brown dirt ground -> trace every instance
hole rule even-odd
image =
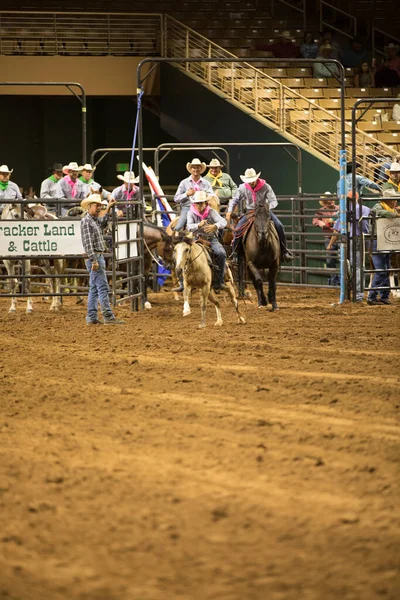
[[[399,599],[400,595],[400,519],[399,502],[400,456],[399,339],[400,307],[332,306],[337,294],[328,290],[278,288],[281,310],[276,314],[246,306],[247,325],[237,326],[231,305],[223,305],[224,327],[214,328],[215,310],[209,307],[207,330],[198,331],[199,313],[196,300],[193,314],[185,319],[168,293],[155,294],[153,311],[132,314],[124,307],[117,312],[127,320],[125,327],[85,327],[84,308],[66,300],[62,314],[48,313],[49,305],[36,301],[36,313],[27,316],[21,303],[16,316],[7,315],[8,301],[1,299],[0,442],[0,598],[10,600],[337,600]]]

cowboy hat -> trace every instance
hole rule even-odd
[[[333,50],[333,46],[328,42],[324,42],[320,47],[320,50]]]
[[[62,163],[54,163],[51,169],[52,172],[56,171],[61,171],[63,170],[63,166]]]
[[[386,168],[386,173],[388,176],[390,172],[400,172],[400,163],[394,162],[393,162],[387,170]]]
[[[82,209],[87,210],[90,204],[97,204],[102,205],[102,200],[100,195],[98,194],[91,194],[90,196],[85,199],[81,201],[80,205]]]
[[[78,171],[78,172],[82,170],[82,168],[78,166],[79,165],[75,162],[71,162],[67,165],[63,166],[62,170],[64,174],[67,174],[69,170],[70,171]]]
[[[387,189],[383,191],[382,196],[387,198],[394,199],[400,198],[400,193],[393,189]]]
[[[291,39],[290,31],[286,30],[282,31],[279,35],[279,37],[287,39]]]
[[[79,171],[85,170],[88,171],[95,171],[96,167],[93,167],[90,163],[86,163],[85,165],[79,167]]]
[[[384,50],[389,49],[396,49],[394,50],[398,51],[400,47],[399,45],[392,42],[390,42],[390,43],[385,46],[384,45]]]
[[[250,168],[246,170],[244,175],[240,175],[241,180],[245,183],[251,183],[256,181],[259,177],[261,173],[261,171],[257,173],[256,172],[254,168]]]
[[[324,205],[325,201],[334,199],[334,197],[330,191],[327,191],[321,196],[319,201],[320,205]]]
[[[217,158],[213,158],[208,165],[205,165],[209,168],[214,168],[218,167],[222,168],[223,166]]]
[[[117,175],[117,178],[122,181],[129,184],[130,183],[136,183],[139,181],[139,177],[138,175],[135,179],[135,175],[133,171],[128,171],[123,174],[125,175]]]
[[[13,171],[13,169],[11,170],[10,171],[7,165],[1,165],[0,168],[0,173],[10,173],[10,175]]]
[[[187,169],[190,173],[190,168],[193,166],[198,166],[200,165],[202,167],[201,174],[206,170],[206,165],[205,163],[200,161],[198,158],[194,158],[192,161],[187,163],[186,166]]]
[[[194,195],[191,198],[191,203],[198,203],[207,202],[208,200],[208,196],[206,192],[204,191],[199,191],[196,191]]]

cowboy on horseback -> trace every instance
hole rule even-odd
[[[260,178],[261,172],[257,173],[254,168],[249,168],[240,177],[243,182],[238,188],[234,196],[229,203],[226,218],[229,224],[232,212],[237,205],[241,204],[246,211],[250,211],[260,204],[269,205],[271,219],[273,222],[279,238],[281,254],[281,261],[286,262],[292,261],[294,257],[287,247],[287,243],[284,228],[280,220],[274,215],[272,211],[278,204],[276,196],[271,186],[264,180]],[[242,244],[242,234],[245,224],[249,218],[249,214],[244,214],[240,219],[234,231],[234,237],[232,249],[234,253],[240,251]]]
[[[227,224],[226,220],[215,210],[208,206],[207,195],[206,191],[196,191],[191,198],[191,205],[187,217],[187,231],[196,232],[195,235],[206,237],[210,244],[212,253],[218,270],[213,283],[213,290],[218,291],[226,289],[224,282],[226,259],[226,254],[225,250],[217,238],[217,232],[224,229]]]

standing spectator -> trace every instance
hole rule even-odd
[[[351,42],[348,48],[344,50],[342,58],[342,63],[345,68],[356,68],[360,66],[363,62],[369,62],[369,57],[368,53],[364,47],[363,42],[359,38],[355,37]]]
[[[200,176],[206,171],[206,164],[195,157],[192,161],[186,164],[186,168],[190,175],[189,177],[182,180],[179,185],[173,200],[181,206],[181,210],[179,220],[175,227],[175,231],[179,231],[185,228],[187,219],[187,215],[191,206],[191,198],[195,193],[197,191],[204,191],[210,195],[214,195],[214,193],[210,182]]]
[[[356,189],[357,195],[361,194],[363,188],[367,188],[370,193],[374,194],[378,194],[381,190],[380,186],[366,177],[356,174]],[[348,162],[346,166],[346,193],[352,190],[352,162]],[[337,196],[340,197],[340,178],[337,183]],[[356,163],[356,168],[362,166],[358,163]]]
[[[389,178],[387,182],[382,185],[382,191],[389,190],[393,190],[400,193],[400,164],[394,161],[390,166],[387,172]]]
[[[397,87],[400,83],[400,79],[399,75],[396,70],[390,69],[390,62],[389,57],[385,56],[378,65],[375,74],[375,87],[380,88],[384,88]]]
[[[333,63],[313,63],[313,73],[315,78],[327,78],[332,77],[340,75],[339,74],[338,66]],[[326,42],[320,46],[319,51],[317,58],[320,58],[325,60],[329,59],[333,59],[333,47],[327,42]]]
[[[233,180],[228,173],[222,172],[222,166],[217,158],[213,158],[207,166],[209,170],[204,179],[210,182],[215,195],[218,197],[221,205],[227,205],[237,189],[237,185]]]
[[[283,30],[279,36],[279,41],[271,44],[263,45],[257,45],[255,50],[264,50],[272,52],[275,58],[280,58],[284,59],[289,58],[299,58],[300,56],[299,47],[292,42],[291,36],[289,31]]]
[[[357,69],[355,77],[355,87],[360,88],[369,88],[374,87],[375,83],[374,82],[374,72],[367,61],[363,61]]]
[[[62,165],[61,163],[54,163],[52,169],[52,175],[42,181],[40,191],[40,199],[57,198],[57,184],[63,176]]]
[[[390,289],[389,275],[391,252],[377,253],[372,255],[373,264],[375,269],[380,271],[374,274],[371,287],[374,288],[388,288],[379,290],[369,290],[367,303],[370,305],[390,305],[391,303],[389,299]],[[397,201],[400,197],[398,193],[392,189],[388,189],[383,192],[383,198],[372,208],[377,218],[385,218],[389,219],[398,217],[400,213],[398,208],[396,208]],[[373,251],[377,252],[377,240],[373,241]],[[377,297],[380,293],[380,299]]]
[[[313,225],[320,228],[324,235],[324,239],[325,249],[326,249],[334,232],[333,226],[339,214],[339,206],[335,202],[335,198],[328,190],[322,197],[321,195],[319,202],[322,208],[316,212],[312,222]],[[336,269],[337,265],[337,259],[328,253],[326,261],[326,267],[329,268]],[[340,278],[337,273],[332,275],[328,280],[328,285],[340,285]],[[331,251],[338,251],[338,244],[334,243],[330,248]]]
[[[90,275],[86,323],[92,325],[103,323],[98,318],[98,302],[104,319],[104,324],[110,325],[123,324],[124,322],[116,318],[110,305],[109,296],[109,288],[107,279],[104,255],[106,248],[102,232],[102,226],[108,221],[110,209],[116,204],[115,200],[111,200],[102,219],[98,219],[102,206],[102,202],[100,196],[96,194],[90,196],[81,202],[81,208],[88,211],[81,221],[81,235],[83,247],[87,257],[86,262],[86,267]]]
[[[391,42],[383,49],[388,57],[389,61],[389,65],[390,69],[396,71],[400,79],[400,59],[399,52],[400,46]]]
[[[300,47],[300,57],[308,59],[313,59],[317,57],[318,51],[318,45],[313,36],[311,32],[306,32],[304,36],[303,42]]]
[[[1,165],[0,168],[0,211],[6,206],[1,203],[2,200],[23,199],[18,185],[11,181],[10,180],[11,173],[13,172],[13,169],[9,170],[8,165]]]
[[[356,302],[362,302],[364,295],[361,288],[361,254],[360,250],[361,246],[361,240],[360,235],[369,234],[369,223],[367,218],[371,212],[368,207],[362,205],[362,210],[360,215],[359,195],[356,191],[355,200],[356,198],[356,214],[357,224],[355,234],[353,231],[353,223],[350,223],[350,259],[352,266],[352,271],[356,278]],[[333,246],[337,241],[337,236],[340,236],[341,225],[340,216],[334,226],[334,234],[331,238],[329,243],[327,246],[327,251],[332,250]],[[356,247],[356,255],[354,261],[353,252],[353,243],[352,245],[353,234],[357,238]],[[352,199],[353,195],[352,191],[350,191],[347,196],[348,200]]]
[[[123,181],[122,185],[114,189],[111,194],[111,199],[115,200],[119,202],[126,201],[126,202],[139,200],[140,196],[140,188],[134,184],[139,183],[139,176],[135,177],[135,173],[132,171],[128,172],[125,172],[124,175],[117,175],[117,179]],[[119,217],[123,216],[124,212],[123,210],[117,210],[117,216]]]
[[[56,197],[60,199],[70,199],[81,200],[86,197],[82,182],[78,179],[80,168],[76,162],[70,162],[69,164],[64,166],[62,170],[65,175],[57,184]],[[65,207],[63,207],[61,211],[62,215],[66,214],[68,210],[74,206],[73,204],[69,204]]]

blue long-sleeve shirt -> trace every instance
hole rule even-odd
[[[380,186],[371,180],[365,177],[360,175],[356,175],[356,192],[361,196],[361,191],[363,187],[367,187],[378,191],[382,191],[381,190]],[[346,193],[352,189],[352,173],[348,173],[345,178],[346,182]],[[337,194],[340,199],[340,178],[337,183]]]

